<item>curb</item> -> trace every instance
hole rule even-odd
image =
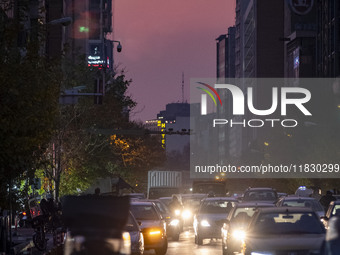
[[[12,248],[12,254],[16,255],[17,254],[30,254],[31,250],[34,246],[34,245],[33,241],[28,241],[30,242],[25,242],[18,244],[13,247]]]

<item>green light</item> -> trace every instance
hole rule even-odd
[[[89,32],[89,28],[82,26],[80,27],[79,28],[79,32]]]

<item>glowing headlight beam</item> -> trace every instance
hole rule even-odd
[[[243,239],[247,236],[246,235],[245,231],[241,230],[235,230],[232,234],[233,237],[238,240],[245,240]]]
[[[178,216],[182,213],[181,212],[180,210],[175,210],[175,215]]]
[[[175,219],[171,221],[170,224],[172,226],[177,226],[179,224],[179,220],[177,219]]]
[[[202,220],[200,224],[201,224],[202,227],[210,227],[210,225],[208,221],[206,220]]]
[[[189,210],[184,210],[182,214],[182,218],[185,219],[189,219],[192,215],[191,211]]]

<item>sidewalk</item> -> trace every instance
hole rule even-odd
[[[32,228],[17,228],[17,231],[14,230],[16,229],[12,229],[12,241],[13,245],[12,248],[13,254],[32,254],[31,252],[34,245],[32,238],[34,231]]]
[[[13,244],[12,250],[12,254],[17,255],[21,254],[40,255],[47,255],[51,254],[56,255],[61,255],[63,254],[62,247],[53,247],[53,238],[52,234],[46,234],[46,238],[48,239],[47,243],[47,247],[46,251],[40,251],[34,247],[33,239],[34,229],[30,228],[18,228],[16,234],[14,229],[12,229],[12,241],[14,245]]]

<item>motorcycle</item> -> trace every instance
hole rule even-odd
[[[64,232],[62,223],[60,215],[61,209],[55,206],[53,199],[46,200],[44,199],[34,198],[29,201],[30,214],[32,218],[32,226],[35,232],[33,236],[33,241],[36,248],[41,251],[45,251],[47,247],[47,243],[48,239],[46,237],[46,233],[51,232],[55,237],[57,232],[58,233]]]
[[[20,228],[28,228],[32,225],[31,224],[32,219],[31,219],[29,211],[25,211],[21,212],[18,216],[18,224]]]

